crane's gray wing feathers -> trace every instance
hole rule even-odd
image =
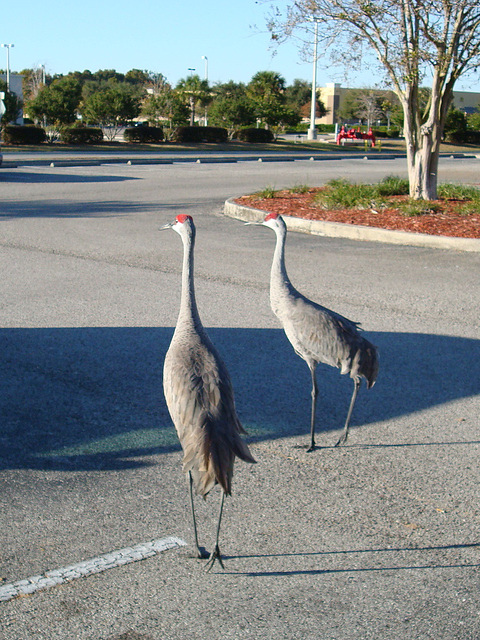
[[[376,348],[360,334],[360,324],[307,299],[297,292],[296,296],[291,298],[283,313],[279,315],[285,331],[297,354],[309,362],[321,362],[340,369],[341,374],[349,374],[353,379],[364,376],[369,387],[374,384],[378,370],[378,356]]]
[[[240,433],[245,433],[236,413],[233,390],[228,372],[209,339],[207,345],[204,336],[202,340],[190,340],[185,344],[172,342],[165,359],[164,374],[164,391],[168,407],[184,452],[183,467],[186,472],[191,471],[196,492],[205,497],[217,481],[228,495],[231,491],[231,481],[233,473],[233,464],[235,455],[247,462],[255,462],[246,444],[240,437]]]

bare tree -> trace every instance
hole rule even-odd
[[[372,90],[365,90],[360,92],[357,98],[359,105],[358,116],[367,121],[367,127],[372,127],[376,120],[382,119],[384,115],[379,105],[379,93]]]
[[[477,69],[480,64],[480,3],[476,0],[298,0],[288,6],[285,15],[275,6],[268,23],[273,39],[279,41],[306,32],[312,42],[312,20],[319,21],[323,44],[328,47],[336,60],[346,64],[358,64],[359,59],[366,51],[374,53],[402,106],[404,114],[404,129],[411,196],[418,199],[435,199],[437,192],[437,174],[440,144],[448,110],[452,100],[454,86],[459,77]],[[430,89],[429,101],[424,108],[420,99],[420,88],[428,82]]]
[[[22,79],[24,97],[28,100],[36,97],[40,91],[41,87],[45,85],[45,68],[43,67],[37,67],[30,69],[26,69],[22,71],[23,81]]]

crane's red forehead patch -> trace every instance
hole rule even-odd
[[[192,220],[192,217],[189,215],[184,214],[180,214],[176,216],[176,221],[183,224],[184,223],[185,223],[187,219]]]
[[[279,214],[275,213],[270,213],[265,217],[265,221],[270,220],[270,219],[275,220],[277,219]]]

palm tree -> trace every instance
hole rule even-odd
[[[183,96],[189,101],[191,113],[190,114],[190,126],[193,126],[195,121],[195,111],[197,103],[201,106],[205,107],[212,99],[208,82],[207,80],[203,80],[196,74],[180,80],[176,87],[176,91]]]

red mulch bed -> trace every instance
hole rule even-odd
[[[325,210],[315,205],[314,199],[320,188],[311,188],[305,194],[293,193],[286,190],[276,192],[275,198],[262,199],[254,195],[241,197],[235,200],[239,205],[244,205],[269,212],[315,220],[320,220],[359,225],[453,237],[480,238],[480,212],[465,214],[459,213],[461,202],[448,199],[435,201],[436,206],[441,207],[437,213],[427,213],[415,216],[408,216],[393,207],[382,210]],[[391,198],[392,204],[397,200],[403,197],[399,196]]]

